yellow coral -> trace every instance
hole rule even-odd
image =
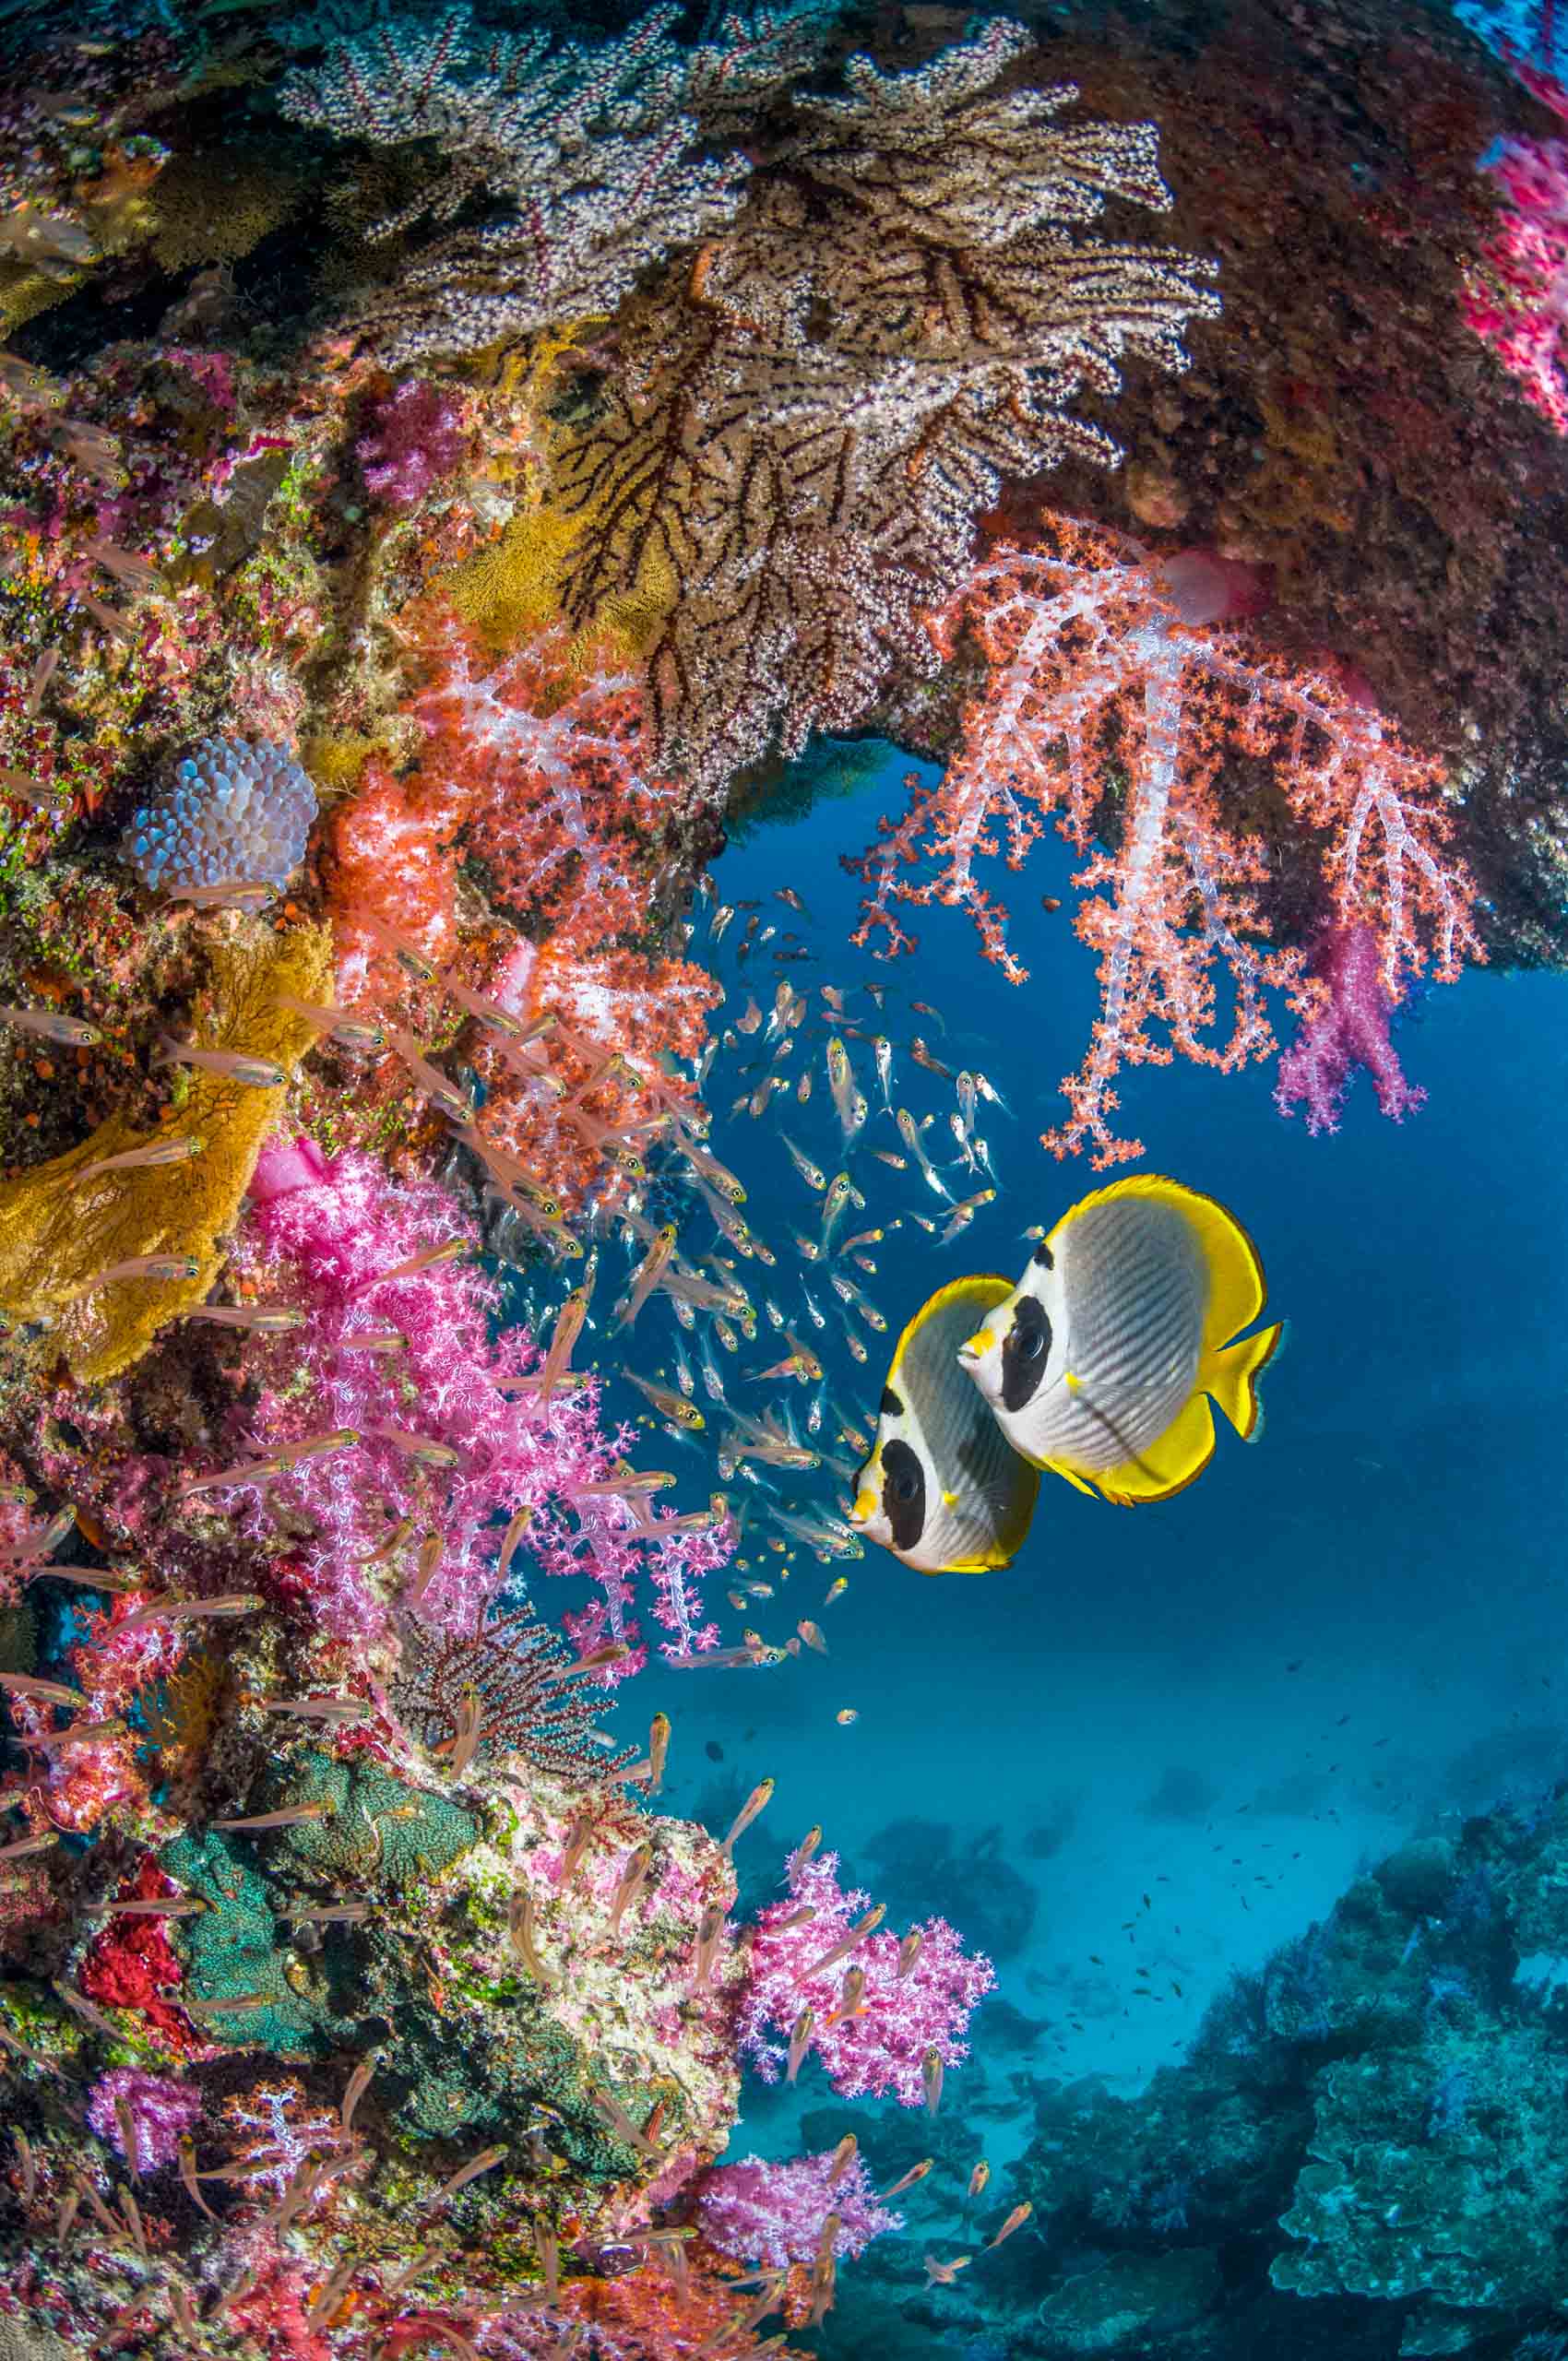
[[[178,1113],[164,1123],[164,1133],[199,1136],[206,1145],[190,1163],[122,1170],[76,1187],[71,1179],[86,1163],[145,1143],[124,1115],[113,1115],[76,1149],[0,1186],[0,1306],[14,1318],[47,1323],[47,1347],[63,1353],[77,1381],[99,1383],[113,1377],[147,1352],[160,1327],[206,1298],[221,1264],[217,1241],[233,1224],[264,1140],[279,1112],[280,1094],[196,1071]],[[309,1025],[272,1005],[280,992],[315,1003],[329,997],[330,934],[313,925],[280,933],[249,928],[212,955],[213,1006],[219,1014],[209,1046],[252,1053],[291,1071],[318,1037]],[[115,1263],[153,1252],[196,1257],[198,1270],[188,1281],[126,1279],[82,1294],[95,1274]]]
[[[158,226],[152,243],[155,258],[166,271],[179,271],[198,263],[234,260],[247,254],[295,210],[306,190],[299,172],[263,149],[225,149],[172,159],[151,192]]]

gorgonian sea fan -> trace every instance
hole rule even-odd
[[[638,1576],[653,1582],[652,1613],[672,1634],[671,1655],[713,1645],[717,1633],[701,1619],[696,1585],[733,1548],[730,1527],[668,1537],[637,1533],[626,1504],[612,1496],[581,1498],[580,1488],[607,1477],[631,1436],[600,1430],[596,1384],[540,1398],[507,1388],[537,1368],[540,1355],[525,1327],[488,1332],[498,1292],[471,1259],[443,1260],[398,1278],[379,1277],[445,1240],[476,1244],[472,1223],[447,1192],[430,1180],[396,1181],[373,1157],[347,1153],[329,1163],[303,1141],[262,1157],[234,1264],[261,1299],[303,1311],[303,1325],[254,1346],[259,1396],[224,1441],[235,1465],[315,1436],[347,1430],[352,1442],[287,1466],[266,1483],[215,1489],[192,1505],[194,1515],[217,1505],[291,1572],[319,1621],[337,1637],[378,1636],[398,1600],[434,1628],[471,1632],[501,1583],[499,1554],[505,1521],[523,1506],[533,1512],[520,1564],[550,1573],[585,1575],[601,1593],[566,1628],[621,1641],[633,1652],[613,1669],[624,1677],[643,1662],[641,1633],[629,1609]],[[419,1538],[434,1533],[442,1538],[441,1562],[416,1598],[413,1568]],[[396,1350],[367,1348],[357,1340],[393,1332],[403,1340]]]

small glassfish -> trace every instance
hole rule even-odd
[[[829,1082],[845,1146],[851,1145],[867,1120],[869,1109],[866,1100],[856,1086],[849,1054],[842,1038],[836,1035],[828,1042],[826,1054]]]
[[[422,1045],[401,1028],[388,1027],[386,1041],[406,1069],[417,1090],[442,1112],[459,1124],[471,1123],[475,1110],[473,1102],[451,1079],[431,1064],[422,1053]]]
[[[639,1312],[668,1266],[674,1252],[678,1233],[674,1223],[666,1223],[659,1230],[634,1275],[628,1293],[616,1313],[616,1327],[628,1328],[634,1324]]]
[[[830,1652],[819,1627],[811,1619],[801,1619],[796,1627],[801,1638],[808,1647],[826,1655]]]
[[[829,1248],[834,1229],[851,1203],[863,1209],[864,1200],[854,1188],[847,1171],[839,1171],[828,1185],[824,1203],[822,1226],[818,1240],[819,1254],[826,1255]]]
[[[858,1709],[845,1708],[837,1711],[836,1720],[840,1726],[849,1726],[859,1720]]]
[[[275,1088],[282,1086],[288,1078],[283,1068],[273,1062],[239,1051],[201,1049],[180,1042],[167,1033],[160,1036],[159,1048],[152,1061],[154,1067],[172,1062],[194,1065],[219,1077],[250,1087]]]
[[[403,1261],[357,1283],[350,1292],[355,1297],[375,1286],[413,1276],[443,1262],[457,1259],[470,1252],[470,1240],[462,1237],[453,1237],[422,1250]]]
[[[912,1038],[910,1044],[910,1054],[914,1061],[927,1070],[946,1080],[954,1080],[954,1070],[934,1056],[922,1038],[917,1036]]]
[[[892,1151],[877,1148],[871,1153],[890,1169],[900,1171],[908,1170],[908,1162],[906,1158]]]
[[[356,916],[357,923],[417,981],[434,983],[441,980],[436,967],[410,940],[369,912],[358,912]]]
[[[897,1110],[896,1121],[901,1139],[915,1159],[929,1187],[937,1194],[951,1203],[951,1193],[931,1162],[921,1136],[921,1129],[908,1109],[901,1108]]]
[[[277,995],[271,1005],[301,1017],[345,1047],[379,1050],[386,1045],[386,1034],[383,1026],[338,1006],[312,1003],[287,994]]]
[[[14,768],[0,767],[0,793],[42,812],[58,813],[71,809],[74,799],[70,793],[50,783],[35,779],[28,774]]]
[[[620,1372],[626,1382],[641,1392],[658,1412],[677,1427],[695,1432],[704,1430],[707,1424],[703,1413],[679,1392],[665,1385],[644,1378],[629,1370]]]
[[[53,1011],[0,1005],[0,1025],[65,1046],[92,1046],[102,1040],[101,1030],[91,1024]]]
[[[849,1586],[848,1578],[839,1575],[832,1582],[824,1600],[824,1607],[830,1605],[847,1591]]]
[[[819,1167],[785,1134],[780,1131],[778,1135],[795,1169],[809,1189],[819,1193],[827,1187],[826,1178]]]
[[[710,940],[719,943],[736,914],[732,906],[720,905],[713,913],[709,922]]]
[[[126,1259],[104,1267],[77,1291],[78,1297],[94,1291],[104,1285],[123,1280],[144,1278],[154,1282],[173,1283],[195,1278],[201,1268],[196,1259],[189,1255],[166,1255],[154,1253]]]
[[[274,897],[275,888],[264,882],[232,879],[207,884],[194,884],[177,889],[169,897],[174,904],[187,904],[195,909],[230,909],[254,914],[265,908]]]
[[[104,1174],[128,1169],[168,1166],[188,1161],[204,1152],[205,1141],[192,1134],[177,1134],[91,1160],[70,1176],[72,1186],[79,1186]]]
[[[813,1075],[810,1066],[802,1069],[798,1080],[795,1093],[797,1103],[803,1108],[809,1101],[812,1094]]]

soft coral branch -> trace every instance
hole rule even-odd
[[[1075,930],[1098,952],[1101,1008],[1083,1066],[1063,1084],[1071,1118],[1044,1139],[1059,1156],[1090,1145],[1099,1168],[1142,1154],[1141,1144],[1115,1135],[1116,1075],[1123,1066],[1182,1056],[1229,1072],[1276,1049],[1266,994],[1283,989],[1306,1012],[1318,1001],[1300,949],[1267,946],[1258,895],[1270,875],[1264,845],[1230,822],[1220,788],[1227,765],[1243,756],[1266,765],[1302,833],[1324,835],[1324,897],[1337,923],[1372,928],[1391,998],[1430,955],[1443,979],[1482,954],[1472,922],[1473,884],[1444,850],[1452,827],[1439,765],[1411,753],[1390,723],[1343,697],[1326,679],[1289,668],[1233,632],[1211,629],[1192,571],[1160,568],[1112,536],[1059,524],[1048,547],[1001,547],[927,624],[944,658],[968,631],[988,662],[986,685],[965,709],[957,750],[936,788],[918,788],[909,811],[853,868],[872,885],[856,941],[885,933],[889,953],[912,947],[896,906],[939,902],[968,910],[987,955],[1016,984],[1028,974],[1007,940],[1007,913],[976,872],[979,860],[1000,858],[1017,870],[1050,820],[1089,858],[1075,882],[1086,895]],[[1218,976],[1229,980],[1229,1031],[1218,1035]]]

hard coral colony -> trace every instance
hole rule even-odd
[[[727,1027],[694,919],[725,827],[826,734],[873,730],[942,765],[853,867],[873,954],[910,951],[910,908],[964,907],[1004,975],[1027,974],[983,863],[1018,867],[1051,819],[1082,855],[1077,933],[1099,956],[1102,1010],[1048,1146],[1122,1161],[1116,1075],[1174,1052],[1229,1070],[1274,1052],[1274,995],[1302,1020],[1277,1096],[1331,1131],[1358,1066],[1393,1117],[1415,1109],[1387,1030],[1417,975],[1561,953],[1564,835],[1519,723],[1482,747],[1465,683],[1493,673],[1545,711],[1545,594],[1444,607],[1443,662],[1425,663],[1391,545],[1371,537],[1350,622],[1324,516],[1374,415],[1391,516],[1422,501],[1440,397],[1382,378],[1307,445],[1287,416],[1308,327],[1287,250],[1214,267],[1278,193],[1238,135],[1206,193],[1161,179],[1160,137],[1193,154],[1209,103],[1180,81],[1193,26],[1021,25],[786,0],[679,38],[675,7],[579,42],[446,12],[128,6],[0,11],[0,1074],[7,1163],[0,1186],[0,2067],[7,2082],[0,2331],[5,2351],[357,2361],[430,2350],[505,2361],[735,2361],[828,2321],[841,2269],[903,2225],[849,2144],[725,2164],[744,2066],[935,2116],[993,1970],[939,1916],[898,1935],[807,1839],[778,1899],[742,1916],[730,1843],[658,1805],[671,1726],[636,1705],[641,1672],[758,1671],[828,1642],[721,1625],[710,1577],[740,1583],[757,1531],[790,1565],[860,1555],[837,1493],[784,1510],[773,1475],[829,1469],[822,1331],[864,1363],[878,1225],[840,995],[825,996],[844,1174],[789,1154],[823,1206],[769,1370],[810,1409],[727,1398],[723,1361],[759,1333],[744,1264],[783,1274],[714,1147],[704,1092],[719,1047],[765,1032],[741,1102],[766,1112],[808,1010],[790,976]],[[1484,414],[1521,500],[1549,480],[1562,423],[1562,144],[1520,133],[1440,213],[1413,131],[1408,175],[1340,174],[1341,237],[1467,259],[1426,340]],[[720,1422],[719,1492],[640,1464],[611,1384],[654,1295],[669,1299],[676,1379],[629,1374],[673,1446]],[[994,1192],[959,1074],[961,1204],[906,1109],[898,1129],[956,1235]],[[1456,31],[1490,133],[1522,102]],[[1471,581],[1483,526],[1454,516],[1452,580]]]

